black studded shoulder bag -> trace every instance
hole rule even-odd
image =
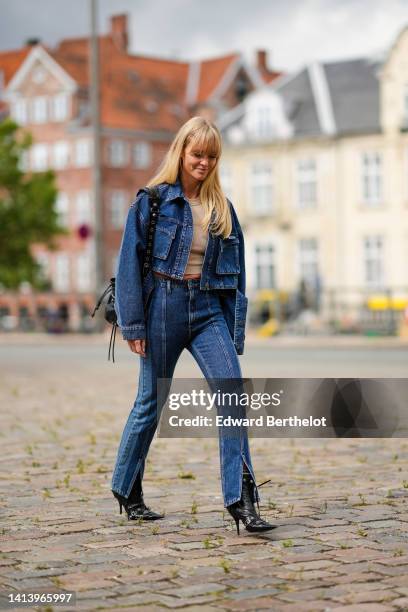
[[[118,325],[117,320],[117,316],[115,308],[115,277],[112,277],[108,285],[100,297],[91,316],[93,317],[105,299],[106,300],[104,316],[105,320],[112,325],[112,329],[110,339],[108,353],[108,361],[110,360],[111,348],[112,350],[112,360],[114,363],[114,348],[116,336],[116,332]],[[142,280],[146,277],[151,267],[152,252],[156,225],[159,213],[160,201],[160,194],[157,187],[148,188],[150,208],[149,224],[147,236],[147,245],[142,270]]]

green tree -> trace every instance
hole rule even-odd
[[[67,231],[59,225],[55,204],[57,193],[55,175],[52,171],[30,174],[22,170],[22,157],[32,144],[31,135],[20,131],[18,125],[9,118],[0,123],[0,283],[4,288],[15,289],[24,281],[28,281],[35,287],[40,289],[45,287],[45,283],[41,276],[41,269],[31,254],[31,244],[42,243],[52,250],[56,249],[55,237]]]

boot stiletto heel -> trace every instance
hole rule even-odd
[[[235,521],[238,536],[240,534],[239,527],[239,521],[242,521],[247,531],[254,533],[268,531],[277,527],[277,525],[273,525],[262,519],[259,514],[259,506],[257,501],[258,511],[257,513],[253,503],[254,491],[254,482],[251,475],[245,465],[244,467],[242,486],[242,492],[241,499],[226,508]],[[258,488],[270,481],[269,479],[258,486]]]
[[[141,485],[140,474],[138,474],[130,494],[128,498],[126,498],[114,491],[112,491],[113,495],[119,501],[120,514],[122,514],[122,507],[124,507],[128,518],[128,520],[136,520],[140,519],[147,520],[158,520],[164,518],[164,515],[155,512],[145,505],[143,497],[143,493]]]

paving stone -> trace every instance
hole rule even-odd
[[[379,603],[361,603],[357,604],[353,604],[331,608],[331,612],[394,612],[395,608],[390,605],[383,604]]]
[[[394,599],[398,596],[396,592],[391,590],[383,589],[378,590],[373,590],[350,593],[345,596],[339,596],[334,598],[335,600],[345,604],[357,603],[382,602],[387,602]]]
[[[45,355],[33,361],[26,355],[15,367],[0,371],[0,403],[11,407],[2,418],[2,436],[0,504],[4,518],[0,540],[0,584],[19,589],[23,587],[70,587],[78,593],[77,610],[138,610],[150,612],[168,609],[214,612],[221,610],[266,610],[274,612],[356,612],[401,612],[408,600],[408,515],[405,495],[401,495],[403,475],[408,472],[408,447],[405,439],[277,439],[272,454],[270,440],[252,439],[251,448],[261,481],[274,474],[274,482],[262,491],[262,513],[278,526],[276,530],[257,536],[242,529],[240,537],[223,506],[218,473],[214,462],[218,454],[218,439],[155,439],[145,467],[145,498],[155,509],[166,508],[165,520],[138,525],[121,515],[110,491],[110,476],[122,428],[134,398],[135,361],[123,361],[112,378],[108,364],[80,360],[82,347],[70,361],[59,348],[59,358],[51,361]],[[178,479],[178,470],[193,471],[196,480]],[[9,498],[10,482],[15,486],[16,497]],[[392,492],[392,506],[386,503],[389,488]],[[197,513],[191,514],[193,501],[197,503]],[[357,458],[365,456],[364,469]],[[277,504],[269,510],[268,502]]]
[[[181,597],[185,598],[189,596],[193,596],[211,593],[216,593],[224,591],[227,587],[225,585],[216,583],[195,584],[188,586],[182,587],[178,587],[170,589],[163,591],[164,594],[170,595],[176,597]]]

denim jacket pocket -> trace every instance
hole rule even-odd
[[[227,238],[219,240],[219,252],[216,265],[216,274],[239,274],[240,270],[239,253],[239,236],[231,235]]]
[[[175,237],[178,225],[177,223],[171,223],[167,222],[166,225],[161,225],[157,224],[155,232],[153,248],[153,256],[157,258],[165,260],[168,256],[171,248],[172,243]]]

